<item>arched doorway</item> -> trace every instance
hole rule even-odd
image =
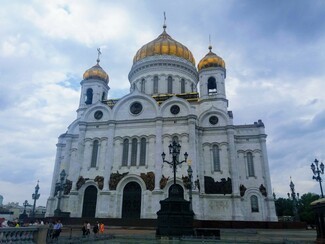
[[[94,186],[88,186],[85,191],[84,194],[83,209],[82,213],[82,217],[95,217],[96,210],[97,196],[97,188]]]
[[[139,184],[135,182],[128,182],[124,188],[123,193],[122,215],[122,218],[134,219],[138,219],[140,218],[141,208],[141,188]]]

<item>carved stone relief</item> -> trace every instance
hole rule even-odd
[[[160,181],[160,189],[164,189],[164,188],[166,185],[169,179],[169,177],[166,178],[163,174],[162,177]]]
[[[103,189],[104,183],[104,177],[102,176],[96,176],[94,180],[96,182],[97,182],[98,187],[101,191]]]
[[[116,173],[111,173],[109,183],[109,189],[112,190],[116,190],[116,188],[121,179],[126,176],[129,172],[128,172],[121,174],[117,171]]]
[[[154,190],[155,186],[155,176],[154,172],[148,172],[147,174],[143,173],[140,174],[140,176],[144,181],[146,185],[146,189],[151,191]]]
[[[232,185],[231,180],[228,176],[227,180],[224,178],[222,178],[220,182],[215,182],[213,178],[208,176],[204,176],[205,192],[207,194],[231,194],[232,192]]]

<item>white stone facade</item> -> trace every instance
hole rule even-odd
[[[107,82],[97,78],[84,79],[81,83],[82,88],[79,107],[77,111],[77,119],[68,127],[68,131],[59,137],[51,191],[47,206],[47,216],[53,216],[58,200],[55,188],[60,178],[59,174],[64,169],[67,174],[66,178],[69,182],[61,199],[60,210],[71,213],[70,217],[80,217],[121,218],[133,211],[138,213],[140,218],[151,219],[157,218],[156,212],[160,209],[159,201],[168,197],[168,189],[173,183],[173,173],[170,166],[162,162],[161,152],[166,152],[166,160],[171,160],[168,147],[176,138],[181,147],[179,159],[183,160],[186,151],[193,170],[193,181],[197,182],[193,190],[193,209],[196,219],[205,220],[277,221],[271,185],[266,146],[266,136],[262,120],[248,125],[233,125],[232,112],[227,110],[228,104],[225,86],[226,70],[221,67],[210,67],[198,71],[192,63],[182,58],[169,55],[155,55],[143,59],[134,63],[129,75],[130,85],[130,93],[118,100],[106,100],[109,89]],[[132,183],[137,189],[138,205],[129,207],[123,202],[126,194],[133,194],[126,190],[127,183]],[[185,199],[189,200],[189,192],[184,183],[182,177],[187,176],[188,165],[184,163],[177,168],[177,183],[183,187]],[[208,88],[208,81],[212,76],[217,87],[211,93]],[[87,92],[91,88],[93,92],[91,103],[86,104]],[[90,200],[84,194],[95,194]],[[214,184],[206,184],[210,176]],[[177,104],[176,111],[170,109]],[[118,172],[120,179],[115,178]]]

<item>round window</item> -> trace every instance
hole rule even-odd
[[[102,118],[103,114],[103,112],[99,110],[94,113],[94,117],[95,119],[100,120]]]
[[[135,114],[139,114],[142,110],[143,109],[142,104],[138,102],[133,102],[135,103],[132,103],[130,107],[130,111],[131,113],[137,115]]]
[[[218,122],[218,117],[216,116],[212,116],[209,118],[209,122],[213,125],[216,125]]]
[[[180,107],[177,105],[173,105],[172,107],[171,105],[170,112],[175,115],[179,113],[180,111]]]

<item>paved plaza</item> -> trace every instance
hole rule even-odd
[[[185,237],[183,238],[170,240],[166,238],[158,239],[155,237],[155,228],[136,228],[106,227],[104,234],[109,240],[100,240],[100,235],[96,238],[93,233],[88,237],[82,238],[81,226],[66,226],[64,229],[60,238],[56,243],[113,243],[117,244],[124,243],[296,243],[314,243],[316,236],[316,230],[311,230],[297,229],[293,230],[281,229],[282,230],[274,229],[221,229],[220,240],[209,238],[197,238]]]

